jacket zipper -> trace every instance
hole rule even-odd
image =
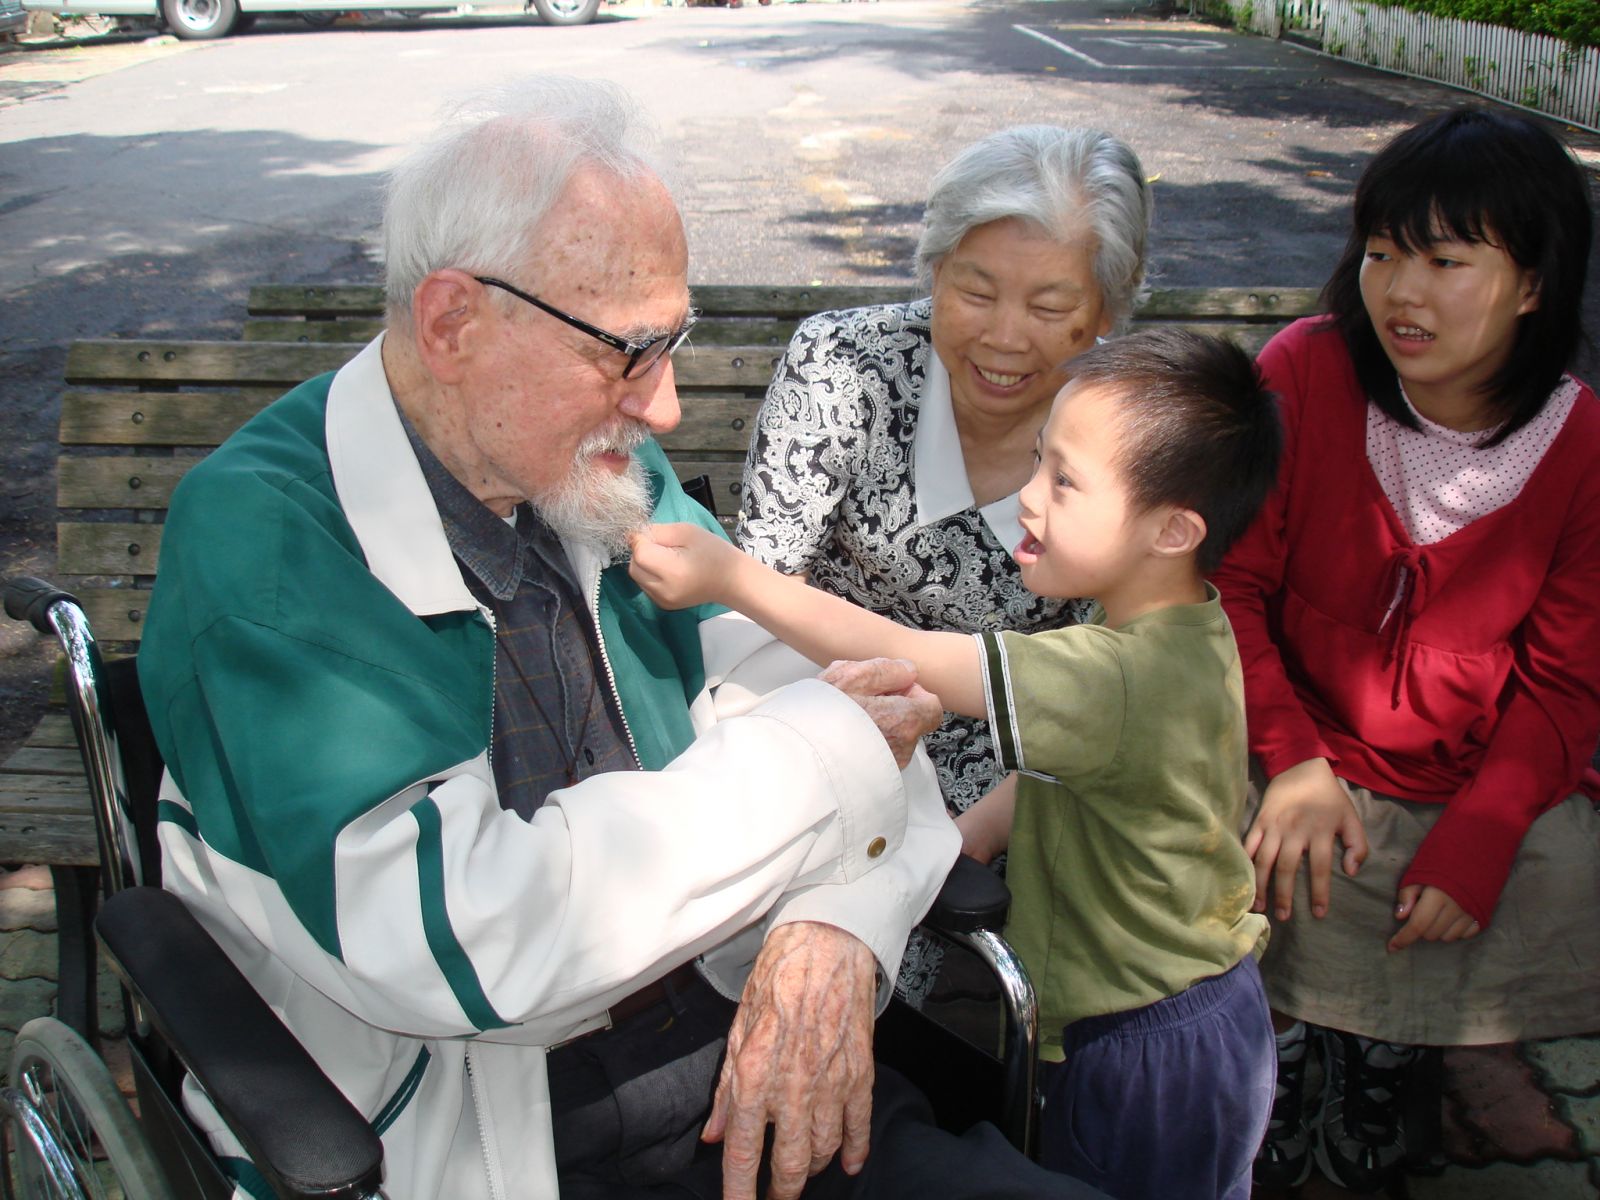
[[[489,729],[486,750],[486,762],[490,771],[490,778],[493,778],[495,727],[495,698],[497,694],[497,662],[498,658],[497,625],[493,612],[480,603],[479,610],[491,631],[491,686],[489,690]]]
[[[642,766],[637,744],[621,700],[614,673],[605,642],[599,614],[599,592],[602,569],[597,567],[592,576],[592,586],[589,590],[588,600],[596,639],[600,652],[600,657],[605,669],[611,699],[621,720],[636,766]]]
[[[498,1168],[498,1157],[495,1153],[487,1125],[487,1107],[480,1083],[473,1066],[473,1049],[470,1041],[465,1048],[464,1063],[473,1100],[475,1120],[477,1124],[486,1180],[492,1200],[504,1200],[505,1192]]]

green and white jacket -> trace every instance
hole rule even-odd
[[[266,409],[187,476],[173,498],[140,663],[141,682],[165,763],[161,832],[164,876],[383,1138],[390,1200],[555,1196],[543,1048],[604,1025],[607,1006],[691,957],[724,993],[736,997],[766,926],[794,920],[824,920],[862,937],[892,981],[908,930],[926,909],[959,847],[924,758],[902,774],[863,712],[757,627],[720,609],[663,613],[589,546],[567,546],[600,632],[611,683],[642,770],[597,776],[554,794],[529,822],[499,808],[488,753],[493,704],[493,620],[465,587],[383,374],[379,339],[337,374],[309,381]],[[660,492],[657,519],[710,521],[680,490],[654,442],[639,453]],[[196,1088],[191,1108],[212,1120]]]

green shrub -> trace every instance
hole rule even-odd
[[[1370,0],[1378,5],[1503,26],[1525,32],[1550,35],[1581,46],[1600,46],[1600,0]]]

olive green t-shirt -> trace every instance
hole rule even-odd
[[[1043,1056],[1061,1059],[1061,1027],[1080,1018],[1142,1007],[1227,970],[1266,943],[1266,917],[1250,912],[1255,876],[1237,833],[1247,782],[1243,681],[1235,641],[1216,590],[1207,585],[1207,601],[1150,612],[1115,630],[1096,623],[1033,634],[979,633],[989,714],[1001,767],[1020,772],[1006,874],[1014,897],[1006,936],[1025,964],[1039,994]]]

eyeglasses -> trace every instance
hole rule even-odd
[[[629,356],[621,376],[625,380],[646,374],[660,361],[674,353],[687,338],[699,317],[693,312],[676,331],[642,342],[635,342],[603,330],[556,308],[507,282],[493,277],[474,276],[483,285],[500,289],[612,348]]]

